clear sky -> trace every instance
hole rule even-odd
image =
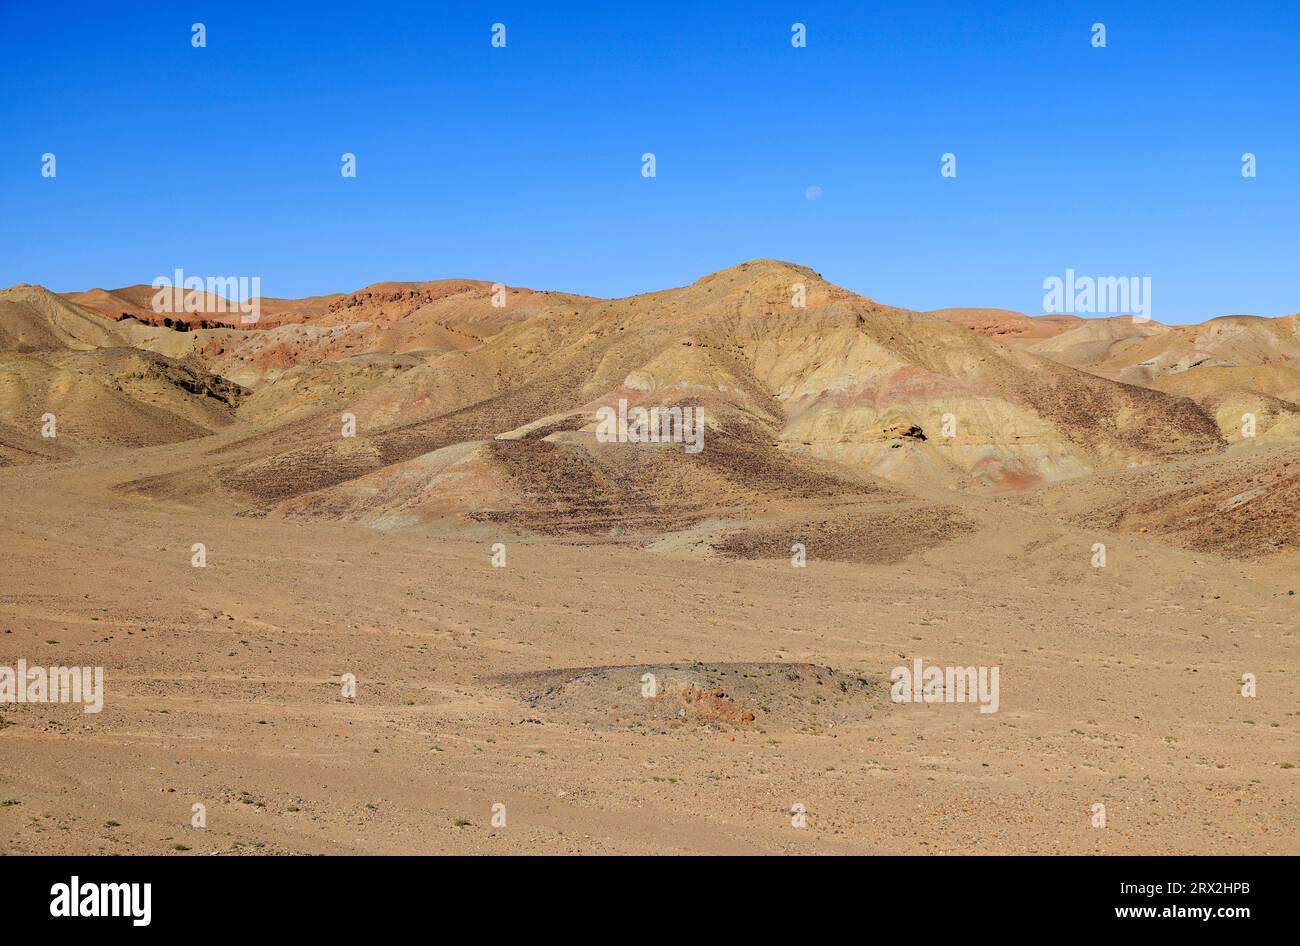
[[[963,305],[1041,311],[1044,279],[1070,268],[1083,275],[1151,276],[1154,319],[1175,324],[1230,313],[1277,315],[1300,311],[1300,2],[952,2],[528,3],[23,2],[0,0],[0,285],[32,281],[60,291],[148,282],[179,267],[193,275],[260,275],[266,296],[346,292],[378,280],[464,277],[610,296],[667,288],[751,258],[772,256],[811,266],[832,281],[887,303],[919,309]],[[1242,178],[1242,153],[1257,154],[1258,177]],[[806,23],[807,48],[791,47],[792,23]],[[357,178],[340,175],[342,153],[357,155]],[[1091,46],[1093,22],[1107,25],[1106,49]],[[940,176],[943,153],[957,155],[957,177]],[[192,23],[206,24],[206,49],[191,46]],[[656,178],[641,176],[642,153],[656,154]],[[506,48],[491,46],[493,22],[506,24]],[[56,178],[41,177],[44,153],[56,154]]]

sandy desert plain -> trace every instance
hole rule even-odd
[[[205,295],[192,312],[158,313],[150,286],[60,294],[25,284],[0,291],[0,665],[104,667],[103,706],[0,702],[0,852],[11,854],[709,853],[977,854],[1300,853],[1300,317],[1229,316],[1189,326],[969,309],[920,313],[878,304],[793,264],[757,259],[676,289],[611,300],[510,287],[454,280],[377,284],[350,294],[263,301],[251,326]],[[920,658],[928,665],[999,668],[999,706],[891,701],[890,670]],[[619,402],[703,408],[704,448],[600,438],[597,412]]]

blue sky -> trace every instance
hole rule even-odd
[[[879,301],[920,309],[964,304],[1041,311],[1044,278],[1065,273],[1151,276],[1155,320],[1178,323],[1231,313],[1277,315],[1300,311],[1300,3],[1117,2],[440,4],[215,2],[0,3],[0,284],[34,281],[59,291],[146,282],[161,274],[261,275],[264,294],[284,297],[352,290],[378,280],[464,277],[613,296],[666,288],[754,257],[786,258]],[[807,49],[791,48],[793,22],[807,24]],[[357,154],[357,178],[341,177],[341,153]],[[1105,22],[1108,48],[1092,48],[1090,25]],[[1258,177],[1241,177],[1241,154],[1258,155]],[[207,48],[191,47],[191,23],[207,25]],[[492,23],[506,23],[507,48],[491,48]],[[944,152],[957,155],[957,178],[940,177]],[[642,153],[656,153],[657,177],[641,177]],[[43,153],[57,155],[57,178],[40,176]]]

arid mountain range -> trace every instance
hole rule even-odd
[[[1299,320],[1230,317],[1182,327],[983,310],[905,311],[833,286],[805,267],[759,259],[666,291],[607,300],[464,280],[377,284],[348,295],[261,301],[254,324],[219,299],[169,297],[157,313],[150,286],[60,294],[24,284],[0,292],[0,665],[103,668],[102,712],[67,703],[0,703],[0,752],[24,763],[0,770],[0,853],[305,854],[372,853],[1294,853],[1300,840],[1295,544],[1300,541]],[[894,701],[890,670],[917,662],[1001,673],[997,707]],[[642,442],[637,407],[655,408],[660,442]]]
[[[830,284],[809,268],[760,259],[703,277],[688,286],[615,300],[457,280],[376,284],[349,294],[259,300],[260,318],[249,326],[214,296],[158,313],[149,285],[62,294],[23,284],[0,291],[0,457],[6,465],[59,461],[148,446],[193,444],[117,488],[247,515],[354,521],[386,529],[419,526],[447,529],[494,523],[531,533],[662,539],[723,521],[763,531],[782,516],[808,520],[835,506],[839,521],[850,524],[890,496],[923,535],[961,528],[944,494],[988,495],[1122,528],[1158,532],[1183,545],[1254,556],[1294,547],[1300,536],[1300,318],[1226,317],[1175,327],[1121,317],[1030,316],[997,309],[948,309],[925,313],[887,306]],[[597,437],[599,409],[627,405],[702,407],[706,446],[697,456],[665,443],[638,450]],[[753,550],[763,544],[705,528],[710,548]],[[1100,491],[1086,504],[1071,500],[1084,477]],[[57,418],[57,437],[41,437],[41,417]]]

